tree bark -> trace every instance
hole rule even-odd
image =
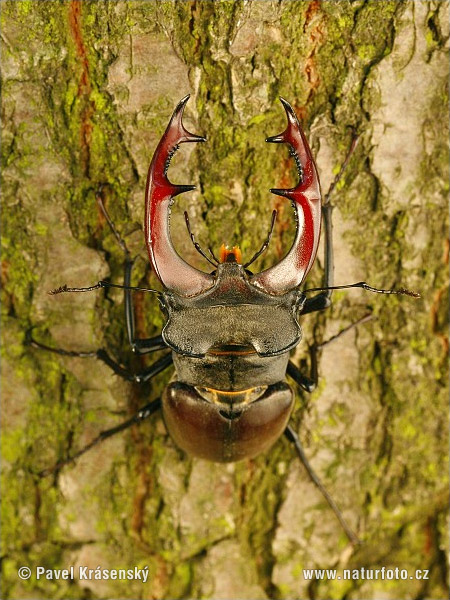
[[[3,120],[3,463],[4,598],[212,598],[217,599],[444,598],[447,587],[446,547],[447,477],[447,330],[448,56],[448,1],[369,0],[289,1],[27,1],[2,3]],[[326,340],[367,313],[373,318],[325,347],[320,356],[320,386],[311,396],[299,391],[291,425],[298,431],[308,457],[363,543],[351,547],[336,519],[284,439],[258,458],[224,466],[190,458],[174,447],[159,416],[113,438],[49,477],[38,473],[88,443],[100,431],[120,423],[161,392],[173,373],[164,373],[142,387],[125,383],[94,359],[57,356],[28,346],[29,335],[51,346],[75,350],[107,349],[121,364],[137,370],[153,361],[132,358],[126,338],[121,292],[50,296],[45,292],[61,285],[86,286],[106,277],[121,283],[123,254],[95,203],[99,189],[115,224],[136,259],[133,284],[154,287],[158,282],[149,268],[142,231],[146,172],[153,152],[180,97],[191,93],[185,120],[189,130],[208,136],[208,144],[183,146],[171,166],[171,181],[197,184],[197,192],[177,197],[171,221],[173,243],[186,260],[206,271],[207,267],[190,243],[182,215],[188,209],[192,228],[203,248],[238,244],[249,258],[266,237],[273,208],[279,209],[273,242],[255,265],[260,271],[282,257],[291,244],[295,226],[288,202],[267,193],[270,187],[290,187],[296,174],[285,147],[264,144],[265,137],[281,132],[285,119],[278,95],[293,103],[313,148],[325,192],[341,166],[355,132],[360,142],[333,196],[335,283],[344,284],[364,280],[377,287],[405,287],[421,292],[420,300],[354,290],[334,293],[332,309],[303,318],[304,338],[293,359],[307,373],[308,345]],[[148,583],[137,581],[35,579],[35,568],[64,569],[71,565],[113,569],[149,566]],[[136,322],[141,337],[157,335],[164,321],[155,298],[136,292]],[[407,569],[407,579],[364,578],[360,569]],[[307,579],[303,569],[336,569],[341,578]],[[321,285],[323,258],[320,253],[306,286]],[[17,570],[25,564],[34,571],[30,580],[19,580]],[[351,569],[352,579],[344,579],[343,569]],[[416,568],[429,576],[416,579]]]

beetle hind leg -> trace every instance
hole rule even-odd
[[[321,349],[328,344],[336,340],[357,326],[372,319],[372,314],[369,313],[342,329],[336,334],[323,342],[314,344],[309,348],[310,354],[310,372],[309,376],[304,375],[296,365],[290,360],[287,369],[287,374],[304,390],[311,393],[316,388],[318,381],[318,355]],[[308,460],[301,445],[299,437],[291,427],[288,425],[284,432],[287,439],[294,444],[297,455],[305,468],[311,480],[321,493],[336,516],[351,543],[356,544],[360,543],[359,539],[346,522],[341,512],[331,496],[313,469]]]
[[[297,455],[305,468],[311,481],[319,490],[336,516],[344,531],[351,543],[355,545],[361,543],[359,539],[347,523],[337,505],[310,464],[304,452],[298,436],[289,424],[286,428],[284,433],[286,438],[294,445]]]
[[[74,462],[81,456],[97,445],[134,425],[139,424],[144,420],[148,418],[161,408],[161,400],[158,398],[143,406],[137,413],[127,420],[120,424],[109,429],[101,431],[94,439],[82,448],[72,455],[61,460],[51,467],[44,469],[37,474],[41,477],[44,477],[56,472],[66,465]]]

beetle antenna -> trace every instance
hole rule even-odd
[[[129,286],[120,285],[101,280],[96,284],[92,286],[79,288],[70,288],[65,284],[59,287],[48,292],[49,295],[56,295],[61,293],[70,292],[87,292],[103,288],[117,288],[135,291],[141,291],[155,293],[161,295],[160,291],[149,288]]]
[[[219,262],[219,261],[215,255],[211,247],[208,247],[208,250],[214,260],[215,260],[218,266]]]
[[[251,264],[266,250],[270,242],[272,236],[277,215],[277,210],[273,210],[272,214],[271,223],[270,229],[267,237],[263,243],[261,247],[247,263],[243,265],[243,268],[247,268]]]
[[[189,235],[190,235],[191,240],[196,250],[211,264],[216,268],[219,264],[218,261],[214,262],[205,254],[200,245],[196,242],[195,237],[190,227],[190,224],[188,215],[187,211],[184,211],[184,216]],[[213,256],[213,257],[215,261],[215,257]]]
[[[369,285],[365,282],[357,282],[357,283],[345,285],[313,288],[303,290],[304,293],[311,292],[333,290],[353,288],[362,288],[368,291],[384,294],[390,294],[405,295],[416,298],[421,298],[420,294],[411,290],[405,288],[393,289],[381,289],[373,287]]]

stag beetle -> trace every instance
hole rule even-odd
[[[344,287],[361,287],[375,292],[415,294],[406,290],[379,290],[361,282],[347,286],[333,286],[333,259],[331,241],[331,206],[326,195],[322,211],[320,185],[316,167],[310,148],[293,109],[287,101],[280,98],[287,115],[287,127],[281,134],[267,138],[267,142],[288,144],[296,165],[299,182],[292,189],[271,189],[272,193],[291,200],[296,222],[296,233],[291,249],[279,263],[259,273],[253,273],[247,268],[268,247],[276,216],[274,211],[269,235],[259,251],[244,265],[239,248],[221,248],[220,260],[206,255],[195,240],[185,213],[186,222],[194,247],[215,267],[211,273],[203,272],[186,263],[173,248],[170,233],[170,214],[174,198],[180,193],[192,190],[194,185],[172,185],[167,175],[171,159],[181,143],[206,141],[204,137],[190,133],[183,125],[182,118],[188,95],[177,106],[153,156],[147,178],[145,209],[145,236],[150,262],[163,288],[163,292],[130,286],[133,261],[128,250],[107,213],[100,194],[97,199],[107,221],[125,254],[124,286],[102,281],[88,288],[59,287],[51,293],[87,291],[103,287],[124,287],[125,316],[129,341],[134,353],[143,354],[166,348],[172,350],[140,374],[131,374],[103,351],[80,353],[52,348],[32,340],[33,345],[62,354],[74,356],[93,356],[103,361],[117,374],[131,381],[147,381],[174,363],[176,377],[165,389],[161,398],[147,404],[134,417],[114,428],[104,431],[87,446],[45,472],[51,472],[76,458],[101,441],[148,417],[160,408],[168,431],[177,446],[191,455],[212,461],[225,462],[251,458],[268,449],[284,434],[292,442],[311,479],[323,494],[352,542],[358,541],[308,462],[297,435],[288,423],[294,404],[294,393],[285,380],[286,373],[304,390],[313,391],[317,381],[316,356],[312,356],[311,376],[305,376],[290,360],[290,352],[301,340],[300,316],[330,307],[332,290]],[[161,335],[147,339],[136,339],[131,291],[138,289],[157,293],[166,321]],[[325,279],[323,288],[300,289],[314,262],[319,242],[322,213],[325,231]],[[307,291],[319,291],[317,295],[307,299]],[[343,167],[354,148],[354,143]]]

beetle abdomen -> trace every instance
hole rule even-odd
[[[177,445],[186,452],[197,457],[216,462],[232,462],[246,458],[251,458],[269,449],[282,434],[288,422],[293,406],[293,394],[291,388],[283,382],[261,388],[261,395],[255,400],[243,401],[243,393],[233,401],[233,393],[212,390],[215,401],[209,401],[192,386],[179,382],[174,382],[168,386],[164,392],[162,402],[163,417],[169,433]],[[248,397],[252,397],[253,389],[248,390]],[[222,400],[229,397],[227,401]]]

